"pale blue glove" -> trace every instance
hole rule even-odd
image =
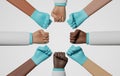
[[[50,17],[48,13],[40,12],[36,10],[35,10],[31,16],[32,19],[43,28],[46,29],[47,29],[47,27],[51,24],[52,20],[51,22]]]
[[[67,21],[68,23],[73,29],[76,28],[82,24],[88,17],[87,13],[83,10],[81,10],[81,11],[73,13],[69,15],[69,19]]]
[[[50,57],[52,53],[48,46],[44,46],[44,47],[39,46],[36,50],[36,51],[33,57],[31,58],[36,65],[37,65],[44,61],[45,60],[49,57]]]
[[[67,53],[68,56],[81,65],[83,65],[86,61],[88,58],[85,56],[83,51],[81,47],[79,46],[75,47],[73,44],[69,49]]]

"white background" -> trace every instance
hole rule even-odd
[[[86,32],[97,31],[120,31],[120,0],[114,0],[111,2],[103,8],[87,19],[78,29],[81,29]],[[18,31],[33,32],[39,29],[41,29],[36,23],[25,14],[18,9],[16,8],[5,0],[0,0],[0,31]],[[110,73],[114,76],[120,76],[120,58],[119,60],[120,54],[120,46],[93,46],[84,44],[80,44],[77,46],[81,46],[83,49],[87,57],[93,61],[104,69]],[[33,44],[35,45],[25,46],[0,46],[0,76],[5,76],[19,66],[30,58],[31,58],[35,51],[35,49],[41,44]],[[69,41],[69,33],[73,31],[70,27],[66,22],[62,23],[55,23],[53,22],[47,30],[50,34],[50,41],[47,45],[50,47],[53,52],[57,51],[61,51],[66,52],[71,45],[72,45]],[[53,66],[52,63],[52,55],[51,57],[39,65],[32,71],[27,75],[29,76],[51,76]],[[77,75],[82,76],[92,76],[91,74],[78,64],[72,60],[70,58],[69,61],[66,67],[66,70],[67,76],[73,76]],[[27,1],[40,11],[49,13],[50,14],[54,6],[53,1],[47,0],[27,0]],[[88,3],[92,1],[93,0],[68,0],[67,9],[67,20],[70,13],[79,11],[80,10],[85,7]],[[53,20],[52,16],[51,19]]]

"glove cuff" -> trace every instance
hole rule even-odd
[[[86,44],[89,44],[89,33],[86,33]]]
[[[55,6],[66,6],[67,4],[67,0],[54,0]]]
[[[64,68],[53,68],[53,71],[64,71]]]

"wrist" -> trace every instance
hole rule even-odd
[[[86,33],[86,44],[89,44],[89,33]]]
[[[53,68],[53,71],[64,71],[64,68]]]
[[[31,33],[28,35],[30,36],[29,39],[29,44],[32,44],[33,42],[33,34]]]
[[[67,0],[54,0],[55,7],[56,6],[66,6],[67,4]]]
[[[36,43],[34,34],[33,33],[32,38],[33,36],[32,43]]]
[[[55,3],[55,6],[60,6],[64,7],[68,4],[64,3]]]

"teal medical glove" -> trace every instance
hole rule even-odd
[[[69,49],[67,53],[68,56],[81,65],[83,65],[86,61],[88,58],[85,56],[83,51],[81,47],[79,46],[75,47],[73,44]]]
[[[44,47],[39,46],[36,50],[36,51],[32,58],[31,58],[36,65],[40,64],[42,62],[47,59],[47,58],[51,56],[52,53],[48,46],[44,46]]]
[[[55,6],[66,6],[67,2],[67,0],[54,0]]]
[[[47,27],[51,24],[52,20],[51,22],[50,17],[48,13],[40,12],[37,10],[35,10],[31,16],[31,17],[36,23],[42,27],[42,28],[47,29]]]
[[[87,13],[83,10],[79,11],[81,12],[76,12],[69,15],[69,19],[67,21],[68,23],[73,29],[76,28],[82,24],[88,17]]]

